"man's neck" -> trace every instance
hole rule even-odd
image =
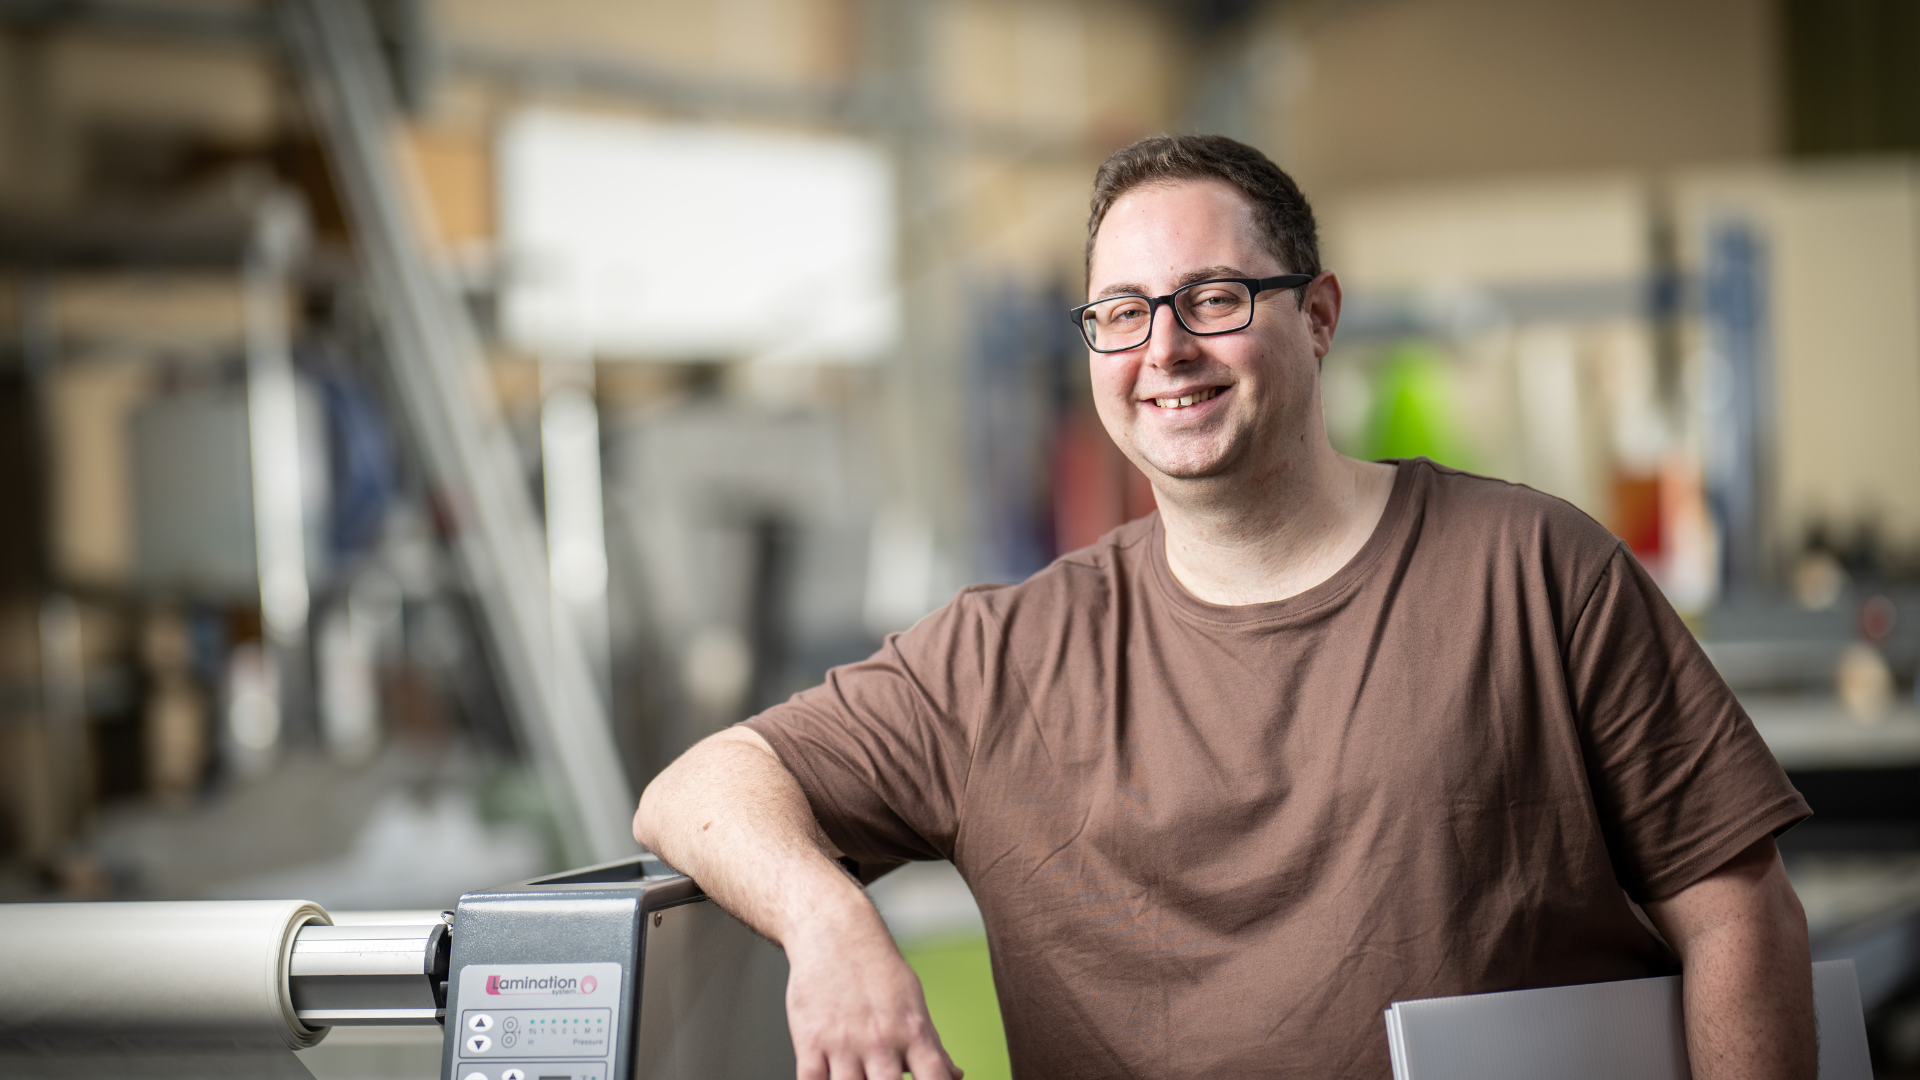
[[[1176,579],[1198,599],[1221,605],[1240,605],[1278,601],[1302,593],[1332,577],[1362,549],[1382,516],[1393,486],[1394,467],[1344,457],[1322,443],[1314,452],[1268,465],[1247,475],[1156,482],[1155,487],[1166,536],[1166,556]]]

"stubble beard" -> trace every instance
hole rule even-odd
[[[1248,455],[1254,433],[1241,424],[1230,424],[1225,430],[1209,433],[1201,441],[1203,446],[1184,445],[1179,453],[1168,452],[1170,448],[1130,438],[1134,463],[1152,475],[1157,474],[1173,480],[1202,480],[1215,478],[1231,473]]]

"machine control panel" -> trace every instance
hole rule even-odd
[[[458,1058],[450,1072],[452,1080],[609,1080],[617,1040],[622,967],[614,963],[562,963],[558,964],[472,964],[460,969],[459,1015],[448,1022],[458,1024]]]
[[[461,1020],[463,1031],[460,1054],[464,1057],[495,1056],[508,1052],[545,1057],[609,1057],[611,1009],[596,1009],[564,1009],[464,1010]]]

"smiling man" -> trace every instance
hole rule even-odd
[[[1095,401],[1108,433],[1152,482],[1160,509],[1016,585],[970,588],[864,662],[693,749],[647,788],[634,833],[787,952],[788,1010],[802,1080],[955,1078],[914,979],[846,865],[867,877],[903,860],[951,858],[980,901],[1016,1075],[1030,1077],[1388,1077],[1382,1010],[1393,1000],[1683,973],[1688,1043],[1697,1080],[1813,1077],[1813,1022],[1805,923],[1771,838],[1809,813],[1706,658],[1625,547],[1573,507],[1525,488],[1417,461],[1361,462],[1334,453],[1322,427],[1318,372],[1341,313],[1339,281],[1319,265],[1312,211],[1291,180],[1256,150],[1220,137],[1158,137],[1121,150],[1097,174],[1088,237],[1089,302],[1072,313],[1087,340]]]

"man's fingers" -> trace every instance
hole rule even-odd
[[[796,1080],[832,1080],[829,1065],[824,1056],[816,1051],[800,1053],[796,1047],[797,1055]]]
[[[962,1073],[938,1043],[919,1042],[910,1048],[908,1054],[908,1066],[914,1080],[960,1080]]]
[[[865,1076],[867,1080],[902,1080],[904,1067],[901,1058],[897,1053],[883,1051],[867,1058]]]
[[[839,1052],[829,1054],[830,1075],[832,1080],[869,1080],[865,1062],[860,1056]]]

